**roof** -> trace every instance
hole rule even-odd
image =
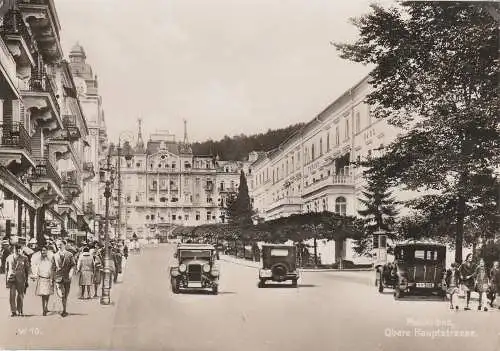
[[[179,249],[196,250],[213,250],[216,248],[212,245],[206,244],[196,244],[188,243],[190,244],[180,243],[177,248]]]
[[[406,240],[406,241],[398,243],[394,246],[431,246],[442,247],[446,247],[446,245],[440,243],[428,241],[422,241],[410,240]]]

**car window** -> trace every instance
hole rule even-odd
[[[279,257],[284,257],[288,256],[288,250],[286,249],[273,249],[270,251],[270,255],[272,256]]]
[[[211,256],[211,251],[193,250],[183,250],[181,251],[180,251],[179,255],[181,259],[192,258],[210,258]]]
[[[417,259],[425,260],[425,251],[423,250],[415,250],[414,253],[414,258]]]

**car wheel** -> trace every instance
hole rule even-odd
[[[404,295],[404,293],[397,287],[396,286],[394,293],[394,299],[397,300],[401,299]]]
[[[292,287],[297,287],[298,286],[297,279],[293,279],[292,282]]]
[[[265,282],[264,280],[260,280],[258,284],[258,288],[264,288],[265,286]]]
[[[172,291],[174,294],[178,294],[179,292],[179,286],[176,279],[171,279],[171,285]]]
[[[384,289],[383,282],[380,276],[378,279],[378,291],[379,293],[383,293]]]
[[[218,295],[218,285],[214,285],[212,288],[212,294],[214,295]]]

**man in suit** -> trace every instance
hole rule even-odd
[[[10,304],[11,312],[13,317],[17,315],[22,316],[23,314],[23,303],[24,297],[28,284],[28,280],[30,273],[30,263],[27,258],[20,251],[21,248],[19,244],[14,244],[12,248],[12,253],[6,258],[6,286],[10,291]]]
[[[68,315],[66,310],[67,304],[67,300],[70,290],[74,267],[75,267],[75,259],[72,253],[66,250],[67,241],[61,240],[56,243],[58,250],[54,257],[55,264],[56,266],[55,281],[59,290],[60,290],[63,308],[61,315],[62,317],[66,317]]]

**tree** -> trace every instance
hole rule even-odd
[[[253,215],[251,203],[248,191],[247,181],[243,170],[241,170],[239,183],[238,192],[237,196],[229,202],[227,210],[228,217],[228,221],[231,225],[241,227],[247,227],[252,225],[252,215]]]
[[[396,219],[396,217],[399,213],[396,208],[396,202],[392,197],[392,193],[389,189],[389,185],[385,179],[380,177],[375,177],[371,179],[369,177],[366,190],[361,192],[365,197],[358,200],[364,205],[364,209],[358,210],[358,214],[362,217],[362,222],[364,229],[364,235],[358,240],[354,248],[355,252],[361,255],[372,256],[369,251],[374,232],[381,230],[385,231],[390,237],[394,239],[392,232]]]
[[[454,226],[455,259],[461,263],[465,226],[469,215],[490,218],[487,193],[494,177],[493,172],[494,165],[498,164],[499,146],[498,113],[499,97],[498,90],[499,50],[498,25],[485,9],[473,3],[455,2],[405,2],[399,7],[383,8],[372,4],[370,13],[352,21],[361,34],[355,44],[335,44],[343,58],[362,63],[377,65],[370,74],[370,83],[374,88],[365,101],[372,105],[375,118],[384,118],[391,124],[403,129],[404,135],[389,145],[373,173],[386,178],[390,183],[404,186],[411,190],[436,190],[436,205],[447,204],[450,211],[440,218]],[[435,208],[428,212],[439,214]],[[478,176],[484,182],[476,183]]]

